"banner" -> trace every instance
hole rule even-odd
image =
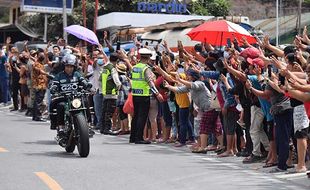
[[[54,14],[62,14],[63,12],[63,0],[22,0],[21,7],[21,11],[28,12],[51,13]],[[66,0],[66,10],[67,14],[71,14],[72,12],[73,4],[73,0]]]

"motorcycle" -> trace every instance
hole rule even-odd
[[[89,136],[89,131],[88,124],[86,118],[86,112],[88,108],[86,107],[85,103],[87,100],[87,96],[91,93],[87,91],[81,86],[72,85],[70,91],[61,92],[54,97],[57,97],[52,100],[61,99],[61,102],[64,102],[65,114],[64,120],[65,124],[61,138],[56,139],[59,145],[65,148],[66,152],[70,153],[74,152],[76,146],[81,157],[87,157],[90,151]],[[57,110],[55,109],[49,114],[57,115]]]

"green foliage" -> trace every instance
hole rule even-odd
[[[32,15],[25,15],[19,18],[20,19],[19,23],[20,23],[25,27],[30,29],[35,32],[39,34],[43,34],[44,32],[44,14],[40,13]],[[63,21],[62,14],[48,14],[48,38],[52,40],[56,37],[61,37],[63,34]],[[74,4],[75,6],[72,13],[67,16],[67,22],[68,26],[74,24],[84,25],[83,24],[82,4],[81,0],[75,0]],[[95,8],[95,2],[93,1],[86,1],[87,28],[92,29],[93,29],[93,24]],[[99,4],[99,9],[102,8],[102,4]]]
[[[134,12],[136,9],[136,3],[142,1],[140,0],[99,0],[100,3],[103,4],[104,9],[102,10],[103,14],[106,14],[112,12]]]
[[[227,16],[229,13],[230,4],[229,3],[227,0],[211,0],[211,2],[210,0],[208,4],[207,2],[207,8],[209,11],[210,15],[217,16]]]
[[[227,16],[229,14],[230,2],[229,4],[228,0],[198,0],[196,1],[192,1],[194,2],[190,3],[190,11],[192,14],[201,15],[223,16]]]
[[[8,23],[9,21],[9,8],[4,7],[0,7],[0,23]]]
[[[309,7],[310,5],[310,0],[304,0],[303,3],[304,5]]]
[[[191,8],[191,12],[192,14],[201,15],[209,15],[209,11],[208,10],[204,5],[205,3],[202,1],[195,1],[190,4]]]

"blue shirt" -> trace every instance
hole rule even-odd
[[[219,87],[220,89],[225,102],[224,103],[224,108],[228,108],[233,107],[237,105],[237,103],[235,99],[233,94],[229,92],[228,91],[225,85],[222,81],[219,81]],[[203,76],[203,77],[212,79],[217,80],[218,80],[220,76],[220,72],[216,71],[203,71],[199,73]],[[227,78],[228,82],[232,89],[234,86],[234,84],[229,74],[228,73]]]
[[[1,79],[6,78],[8,77],[8,74],[5,68],[5,65],[4,65],[7,61],[7,57],[4,55],[0,57],[0,78],[3,78]]]
[[[265,99],[258,97],[261,107],[262,110],[267,120],[268,121],[272,121],[273,119],[273,117],[270,112],[271,105],[270,102]],[[256,90],[260,90],[262,91],[263,89],[261,84],[260,84],[256,75],[248,75],[248,79],[251,81],[253,88],[258,89]]]

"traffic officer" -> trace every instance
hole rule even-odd
[[[156,79],[154,74],[149,66],[150,58],[152,56],[152,52],[147,48],[143,48],[139,50],[140,58],[140,62],[133,67],[132,72],[132,90],[134,109],[134,114],[131,125],[130,143],[141,144],[149,144],[152,142],[143,140],[143,131],[147,120],[150,107],[150,99],[151,93],[155,94],[156,98],[162,102],[163,98],[160,94],[156,88],[154,83]]]
[[[116,107],[117,93],[119,89],[121,86],[121,82],[120,82],[118,73],[115,67],[117,63],[118,59],[118,55],[115,53],[110,54],[110,58],[109,62],[104,65],[103,68],[101,75],[99,79],[99,83],[101,83],[103,99],[102,114],[102,123],[100,131],[100,133],[107,135],[114,135],[113,131],[111,130],[112,124],[111,120],[112,116],[115,111]]]

